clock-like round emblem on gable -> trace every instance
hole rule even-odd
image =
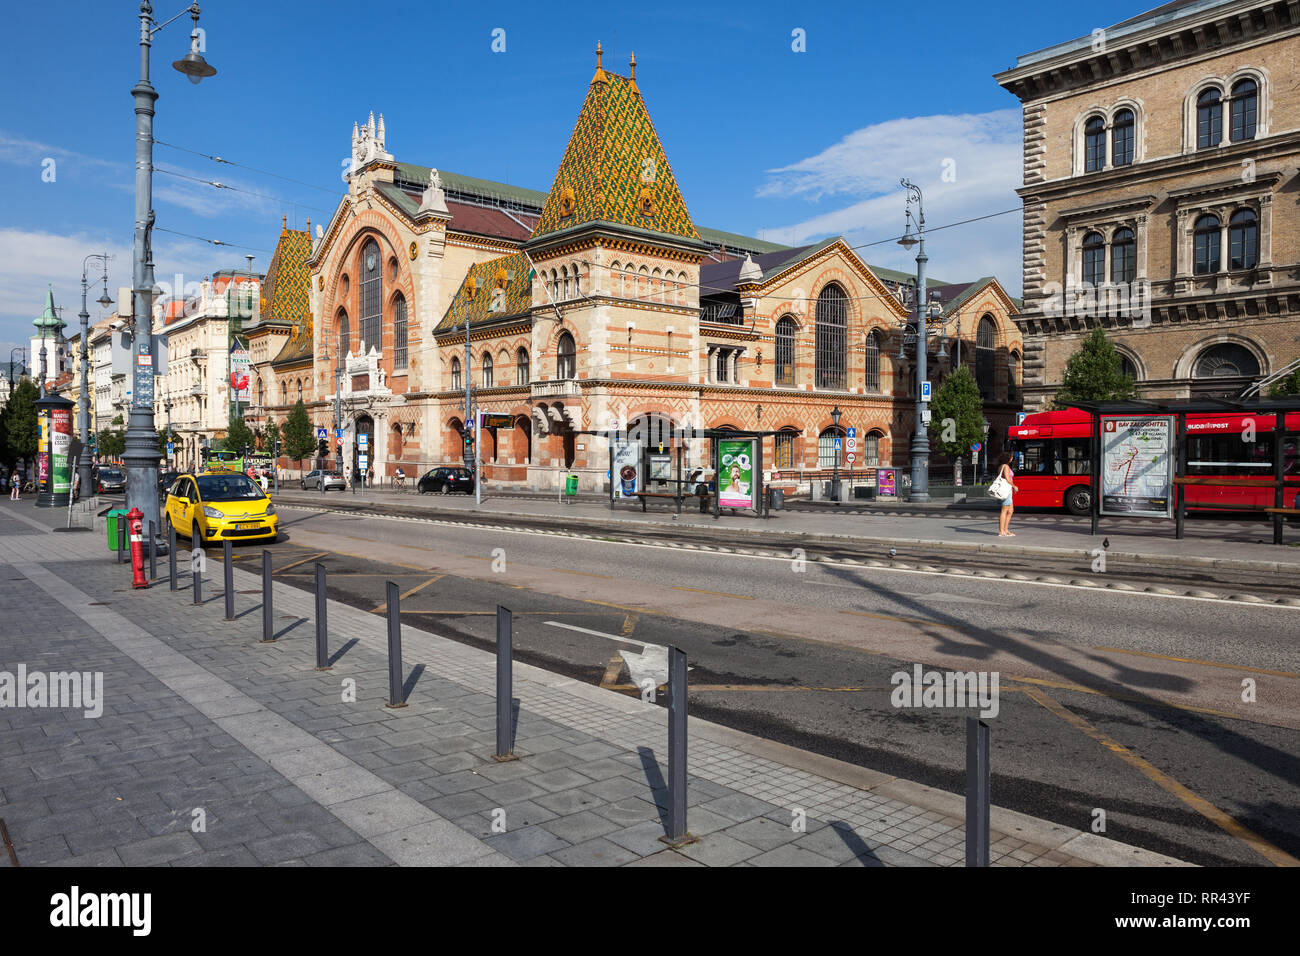
[[[374,270],[376,263],[376,258],[373,253],[369,253],[366,258],[365,265],[368,272]]]
[[[411,260],[416,260],[418,253],[418,247],[416,241],[412,240],[409,245],[408,253]]]

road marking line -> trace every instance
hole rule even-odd
[[[636,645],[644,652],[647,647],[656,647],[660,645],[649,644],[615,635],[557,621],[545,621],[544,624],[608,639],[620,643]]]
[[[440,573],[432,577],[418,585],[399,595],[399,601],[412,595],[444,577],[445,575]],[[387,606],[386,601],[377,605],[371,609],[372,613],[380,613],[386,610]]]
[[[609,575],[559,568],[552,568],[551,570],[558,573],[562,573],[614,580],[617,577]]]
[[[283,567],[272,573],[281,574],[288,571],[293,568],[328,555],[329,551],[311,554],[307,557]]]
[[[639,620],[639,615],[634,613],[630,613],[625,616],[621,632],[621,636],[625,638],[630,638]]]
[[[675,590],[680,590],[706,594],[742,600],[755,600],[753,596],[738,595],[734,594],[684,586],[673,586]]]
[[[621,655],[616,653],[609,661],[600,683],[601,689],[625,689],[628,685],[622,685],[616,684],[623,667],[624,661]]]
[[[1152,704],[1179,710],[1256,723],[1264,723],[1269,726],[1282,726],[1269,722],[1262,721],[1231,712],[1216,710],[1189,704],[1180,704],[1149,696],[1121,694],[1101,690],[1066,682],[1006,675],[1006,680],[1058,689],[1090,694],[1114,700],[1132,703]],[[1032,688],[1022,688],[1027,692]]]
[[[1290,672],[1208,661],[1197,659],[1192,659],[1124,649],[1107,646],[1099,646],[1096,650],[1170,661],[1237,670],[1252,673],[1294,679],[1300,679],[1300,674]]]
[[[867,612],[848,609],[841,609],[839,613],[892,621],[896,622],[944,628],[962,632],[962,627],[937,621],[891,615],[875,612]]]
[[[1144,775],[1150,780],[1262,856],[1275,866],[1300,867],[1300,861],[1248,829],[1228,814],[1195,793],[1119,743],[1085,719],[1074,713],[1042,691],[1030,688],[1025,694],[1067,723],[1080,730]]]

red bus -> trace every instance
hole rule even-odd
[[[1015,457],[1016,504],[1029,507],[1064,508],[1077,516],[1091,513],[1091,418],[1088,412],[1072,409],[1029,414],[1020,425],[1009,427],[1009,449]],[[1240,478],[1244,477],[1273,478],[1274,414],[1217,413],[1187,415],[1187,476],[1196,477]],[[1189,508],[1204,510],[1234,510],[1274,506],[1274,487],[1185,485],[1185,498]],[[1288,412],[1283,451],[1287,490],[1284,505],[1300,507],[1300,463],[1295,432],[1300,432],[1300,412]],[[1256,434],[1254,442],[1243,441],[1242,434],[1252,421]]]

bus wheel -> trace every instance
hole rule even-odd
[[[1065,505],[1069,513],[1080,516],[1091,515],[1092,496],[1089,487],[1077,486],[1068,490],[1065,497]]]

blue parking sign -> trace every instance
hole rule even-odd
[[[921,399],[923,402],[927,402],[931,400],[931,382],[927,380],[921,383]]]

